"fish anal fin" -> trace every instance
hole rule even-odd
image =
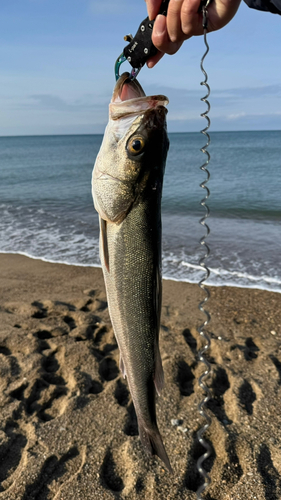
[[[141,442],[144,447],[145,451],[150,455],[157,455],[163,462],[170,473],[174,473],[172,468],[167,454],[162,440],[161,436],[157,427],[155,427],[151,430],[146,429],[144,425],[139,421],[139,434]]]
[[[126,375],[126,371],[124,363],[122,358],[120,354],[119,367],[124,379],[125,379]]]
[[[102,250],[104,263],[107,270],[109,273],[109,254],[108,249],[107,230],[107,222],[103,219],[100,216],[100,224],[101,244],[101,248]]]
[[[154,384],[158,395],[160,395],[160,393],[164,386],[164,375],[161,358],[159,347],[158,343],[155,348],[155,363],[154,380]]]

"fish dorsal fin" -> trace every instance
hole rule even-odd
[[[108,272],[110,272],[109,269],[109,254],[108,249],[107,230],[107,224],[105,220],[103,220],[100,216],[100,224],[101,244],[101,249],[105,266]]]

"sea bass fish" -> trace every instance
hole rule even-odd
[[[117,81],[109,108],[109,122],[106,128],[102,144],[95,163],[92,180],[92,189],[95,208],[99,214],[100,224],[100,255],[107,293],[109,312],[120,352],[120,369],[127,380],[137,416],[140,439],[148,454],[159,455],[170,472],[172,469],[157,426],[155,400],[156,396],[155,389],[159,395],[163,386],[164,378],[159,348],[159,333],[162,289],[161,278],[161,201],[164,170],[169,143],[166,130],[166,117],[168,100],[164,95],[146,96],[137,80],[130,81],[128,73],[124,73]]]

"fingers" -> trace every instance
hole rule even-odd
[[[156,17],[159,11],[162,0],[144,0],[146,1],[148,14],[150,20],[154,20]]]
[[[170,38],[167,28],[167,21],[166,17],[162,15],[158,15],[155,21],[153,29],[152,38],[153,44],[162,52],[170,54],[174,54],[180,47],[184,39],[173,42]]]
[[[181,22],[182,32],[184,33],[185,39],[189,38],[195,35],[203,34],[202,18],[202,14],[199,14],[198,12],[200,5],[200,0],[184,0],[181,11]]]
[[[200,0],[170,0],[167,17],[160,15],[156,16],[159,10],[161,4],[161,0],[146,0],[149,16],[152,20],[156,17],[152,35],[152,40],[157,49],[161,52],[172,54],[178,51],[183,42],[193,36],[203,34],[202,17],[202,13],[198,13],[200,4]],[[225,26],[235,15],[241,0],[215,0],[208,6],[208,31],[213,31],[218,30]],[[162,58],[158,54],[148,61],[148,67],[152,67]]]
[[[195,34],[199,34],[203,33],[202,22],[202,16],[198,12],[200,0],[170,0],[167,17],[162,15],[158,15],[155,21],[153,30],[152,39],[155,46],[161,51],[169,54],[173,54],[178,51],[183,42]]]
[[[212,9],[210,9],[209,16],[209,21],[210,27],[212,31],[218,30],[228,24],[235,15],[239,7],[241,0],[217,0],[211,5]]]
[[[184,0],[170,0],[169,6],[168,8],[169,12],[169,16],[167,18],[167,30],[169,34],[170,41],[173,43],[179,41],[179,38],[182,38],[183,34],[181,24],[181,11]]]
[[[150,69],[154,67],[164,55],[164,53],[162,52],[158,52],[155,56],[151,57],[147,62],[147,65]]]
[[[203,33],[202,22],[202,15],[198,13],[200,5],[200,0],[170,0],[167,19],[167,30],[171,41],[175,43],[182,42],[187,39],[196,34],[197,35]]]

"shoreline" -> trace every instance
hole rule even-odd
[[[32,260],[39,261],[52,264],[56,264],[69,266],[85,268],[94,268],[101,269],[101,265],[95,264],[71,263],[64,261],[56,261],[42,257],[33,256],[25,252],[16,252],[6,251],[0,250],[0,255],[17,255],[22,256],[28,258]],[[204,284],[210,288],[234,288],[250,290],[257,290],[281,294],[281,289],[271,289],[253,286],[244,286],[231,283],[232,284],[209,284],[207,280]],[[194,282],[186,280],[182,280],[172,277],[163,276],[162,279],[166,281],[172,281],[180,283],[186,283],[192,285],[198,286],[198,282]],[[260,278],[252,277],[251,279],[257,280]],[[200,269],[200,265],[196,266],[191,266]],[[272,278],[273,283],[275,278]],[[212,275],[212,268],[210,268]],[[202,269],[202,273],[204,272]],[[249,279],[249,275],[247,278]]]
[[[202,451],[196,440],[196,431],[205,422],[199,417],[197,406],[202,397],[197,381],[204,369],[196,357],[202,341],[196,330],[202,319],[197,305],[204,294],[196,284],[164,280],[160,338],[160,348],[165,376],[165,387],[157,401],[157,417],[160,430],[175,474],[171,476],[160,461],[146,456],[140,444],[135,416],[127,386],[119,371],[119,354],[109,318],[101,268],[49,263],[15,254],[0,253],[0,398],[1,416],[0,443],[2,466],[0,474],[0,497],[4,500],[35,500],[42,497],[59,500],[93,500],[93,491],[96,500],[163,500],[195,500],[195,492],[200,483],[195,462]],[[281,437],[278,431],[281,424],[281,299],[279,293],[230,287],[210,287],[211,297],[206,307],[211,314],[209,329],[212,339],[208,355],[213,371],[211,386],[212,398],[207,407],[213,420],[206,436],[214,448],[214,457],[207,462],[212,482],[208,492],[217,500],[257,499],[262,500],[281,498]]]

